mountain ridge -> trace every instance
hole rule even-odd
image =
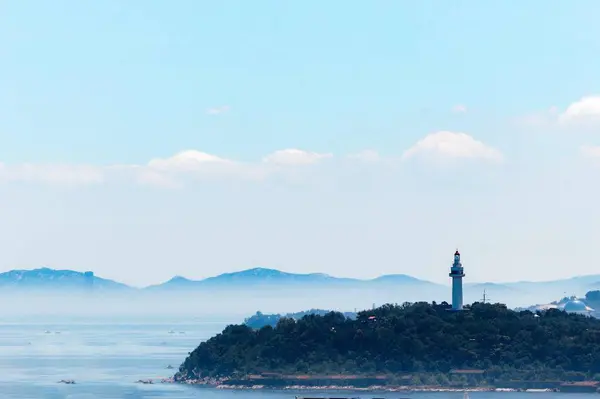
[[[292,273],[268,268],[256,267],[235,272],[223,273],[219,275],[198,280],[183,278],[173,278],[163,283],[150,286],[145,288],[154,290],[188,288],[195,286],[199,288],[209,288],[230,287],[243,285],[248,287],[253,286],[265,286],[283,284],[300,286],[307,284],[322,286],[328,285],[343,286],[358,286],[370,284],[400,283],[443,287],[442,285],[403,274],[384,275],[371,279],[363,279],[340,277],[336,277],[323,273]]]
[[[0,273],[0,289],[18,289],[85,288],[91,281],[95,289],[108,290],[167,291],[226,288],[244,288],[277,286],[290,287],[331,287],[352,288],[405,287],[439,288],[448,289],[445,285],[404,274],[389,274],[370,279],[364,279],[337,277],[322,273],[292,273],[274,269],[258,267],[225,273],[202,279],[196,280],[180,276],[175,276],[165,282],[140,288],[136,288],[117,281],[96,276],[93,272],[82,272],[66,269],[56,269],[43,267],[34,269],[16,269]],[[499,292],[535,291],[544,288],[562,289],[566,292],[573,291],[592,290],[600,280],[600,275],[586,275],[566,278],[561,280],[539,281],[522,281],[502,283],[490,282],[469,282],[464,285],[476,289],[486,289]]]
[[[46,267],[31,269],[14,269],[6,272],[0,273],[0,287],[3,289],[59,289],[70,288],[110,290],[127,290],[133,288],[125,284],[112,280],[99,277],[90,271],[81,272],[67,269],[54,269]]]

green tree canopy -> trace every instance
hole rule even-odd
[[[292,374],[297,373],[341,373],[350,374],[424,372],[446,373],[453,369],[482,369],[498,374],[511,370],[539,370],[529,373],[537,378],[546,370],[575,373],[579,378],[600,373],[600,320],[552,309],[536,314],[529,311],[515,312],[500,304],[475,303],[462,312],[450,312],[448,304],[408,303],[400,306],[388,305],[358,313],[356,319],[347,319],[342,313],[331,312],[325,315],[308,315],[298,320],[281,317],[275,327],[267,326],[257,330],[245,325],[230,325],[221,333],[198,346],[182,364],[176,378],[181,379],[215,376],[224,377],[273,372]]]

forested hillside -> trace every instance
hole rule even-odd
[[[476,303],[463,312],[450,312],[446,303],[440,304],[417,303],[398,306],[387,305],[373,310],[360,312],[355,320],[345,318],[342,314],[333,312],[323,316],[309,315],[297,320],[282,318],[275,327],[268,326],[255,330],[245,325],[230,325],[220,334],[199,345],[182,364],[176,378],[180,380],[211,376],[240,376],[268,372],[292,374],[321,373],[362,374],[394,374],[412,372],[447,373],[453,369],[483,369],[489,378],[550,379],[582,380],[595,377],[600,371],[600,320],[553,310],[537,314],[509,310],[504,305]]]

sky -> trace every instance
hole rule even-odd
[[[77,1],[16,1],[1,2],[0,8],[0,271],[46,266],[86,271],[141,287],[179,275],[195,279],[258,266],[302,273],[323,272],[338,276],[367,278],[399,273],[445,283],[455,248],[460,249],[468,281],[546,280],[597,273],[600,260],[600,29],[598,1],[552,2],[533,0],[517,4],[503,1],[357,1],[299,2],[230,0],[226,2]]]

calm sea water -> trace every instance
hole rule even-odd
[[[172,375],[174,371],[166,368],[170,365],[177,368],[187,354],[202,341],[221,331],[228,321],[165,322],[97,321],[26,321],[0,322],[0,399],[125,399],[158,398],[181,399],[201,398],[212,399],[235,399],[248,398],[293,399],[295,392],[242,391],[229,391],[168,384],[141,385],[134,382],[140,379],[167,377]],[[540,394],[508,393],[471,393],[471,399],[513,398],[518,399],[539,395],[546,397],[560,396],[564,398],[588,396],[583,395],[544,393]],[[439,398],[462,399],[462,393],[417,393],[408,395],[415,399]],[[362,392],[355,395],[365,399],[376,397],[397,399],[401,396],[397,393],[367,394]],[[76,381],[75,385],[58,384],[60,379],[72,379]]]

